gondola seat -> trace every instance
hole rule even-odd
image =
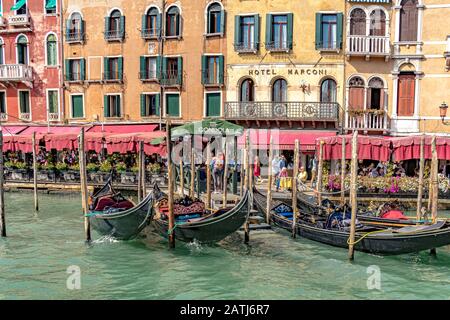
[[[106,196],[99,199],[98,198],[97,204],[94,210],[95,211],[99,212],[107,210],[110,210],[111,208],[118,209],[123,209],[125,210],[130,209],[134,207],[134,204],[128,200],[118,198],[121,200],[117,201],[114,197],[108,196]]]

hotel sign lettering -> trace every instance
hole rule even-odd
[[[314,76],[318,75],[319,76],[323,76],[327,75],[327,70],[323,69],[306,68],[296,68],[294,69],[290,68],[288,69],[287,70],[287,75],[294,75],[292,76],[301,75],[306,75],[310,76],[310,75]],[[249,76],[274,76],[278,75],[278,74],[277,70],[273,69],[260,69],[258,70],[249,70],[248,72]]]

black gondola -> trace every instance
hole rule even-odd
[[[190,242],[197,241],[200,243],[212,243],[220,241],[238,230],[247,220],[249,213],[249,193],[246,191],[241,200],[234,208],[228,209],[223,209],[191,222],[177,222],[174,230],[176,239],[185,242]],[[169,230],[168,221],[166,220],[153,218],[152,223],[158,233],[167,238]],[[153,193],[156,194],[160,193],[162,198],[167,196],[160,191],[156,184]]]
[[[450,245],[450,224],[445,221],[440,221],[434,225],[409,226],[402,228],[391,229],[386,227],[372,227],[364,225],[358,225],[355,240],[355,250],[370,253],[382,255],[394,255],[410,253],[437,248],[443,246]],[[349,231],[349,227],[338,228],[333,226],[334,221],[339,217],[343,217],[341,213],[335,213],[336,217],[332,214],[327,217],[313,216],[304,215],[299,218],[296,225],[296,234],[307,239],[338,247],[348,248]],[[292,213],[279,213],[272,211],[271,220],[274,225],[280,228],[287,230],[292,234]],[[254,200],[256,205],[261,212],[265,214],[267,199],[259,191],[254,190]]]
[[[143,201],[137,205],[135,205],[113,189],[110,178],[107,183],[92,197],[89,214],[88,214],[92,227],[99,233],[104,236],[110,236],[119,240],[129,240],[134,238],[149,224],[153,212],[152,208],[154,199],[153,191],[149,193]]]

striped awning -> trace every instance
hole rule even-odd
[[[348,0],[348,2],[352,2],[367,3],[391,3],[391,0]]]

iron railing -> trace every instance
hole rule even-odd
[[[109,30],[104,32],[104,34],[105,40],[112,41],[123,40],[124,38],[125,33],[124,30],[120,30],[120,29],[118,30]]]
[[[273,41],[265,44],[266,50],[273,52],[287,52],[287,51],[291,50],[292,44],[292,42],[290,41]]]
[[[145,81],[154,81],[158,80],[158,72],[154,70],[148,70],[140,72],[139,73],[139,79]]]
[[[85,38],[85,33],[80,30],[71,30],[70,32],[66,33],[66,42],[69,43],[73,43],[84,42]]]
[[[123,79],[123,73],[118,71],[114,71],[110,70],[111,71],[105,72],[103,74],[103,80],[108,81],[122,81]]]
[[[161,29],[159,28],[150,28],[146,29],[142,29],[141,32],[141,37],[144,39],[156,39],[160,38],[161,34]]]
[[[182,83],[182,78],[178,71],[171,71],[167,72],[163,72],[161,75],[160,82],[161,85],[166,86],[180,86]]]
[[[259,48],[259,43],[255,42],[240,42],[234,44],[235,51],[239,53],[251,53],[257,51]]]

